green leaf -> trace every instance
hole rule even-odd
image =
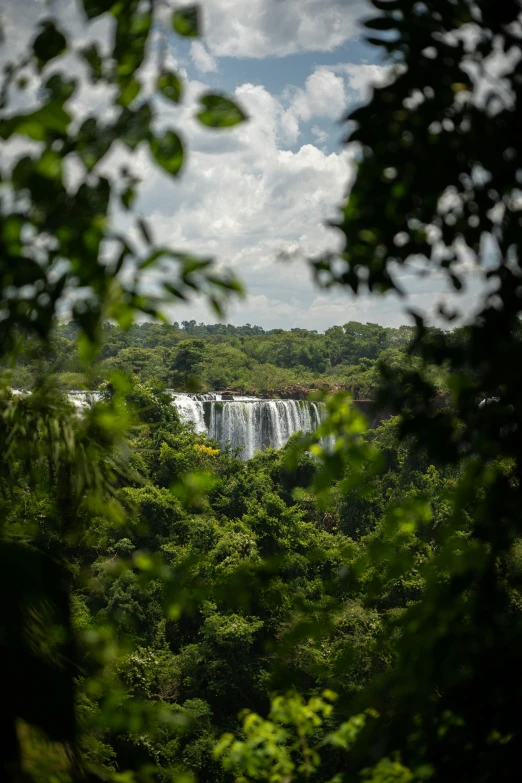
[[[60,105],[63,105],[72,95],[76,87],[76,80],[73,79],[65,80],[61,74],[57,73],[49,77],[43,85],[49,97],[50,101],[54,101]]]
[[[49,132],[65,135],[70,121],[70,115],[56,102],[52,102],[29,114],[16,116],[11,118],[0,124],[0,137],[6,139],[15,134],[24,135],[32,139],[39,141],[45,141]]]
[[[153,241],[151,233],[149,228],[146,222],[143,218],[139,218],[137,222],[138,226],[140,230],[144,240],[147,244],[151,245]]]
[[[134,189],[129,187],[122,192],[120,197],[122,205],[128,210],[131,208],[133,203],[135,199],[136,193]]]
[[[121,250],[114,266],[113,271],[113,276],[118,275],[122,268],[127,257],[133,254],[132,253],[131,249],[127,243],[124,239],[120,237],[119,241],[121,245]]]
[[[199,6],[195,5],[191,5],[176,10],[173,15],[172,22],[172,26],[175,32],[180,35],[186,37],[198,37],[200,34],[200,21]]]
[[[182,143],[180,137],[172,131],[168,131],[164,134],[153,138],[150,143],[150,150],[156,161],[165,171],[174,176],[178,174],[183,164],[184,153]]]
[[[66,40],[64,36],[56,27],[54,22],[45,20],[42,24],[42,30],[33,42],[33,51],[41,66],[63,53],[66,47]]]
[[[8,252],[11,253],[15,252],[20,253],[22,245],[21,236],[23,221],[18,215],[11,215],[4,218],[2,228],[2,237]]]
[[[127,106],[136,98],[140,91],[141,86],[139,82],[133,78],[129,78],[126,82],[120,93],[119,101],[123,106]]]
[[[397,10],[401,8],[401,0],[370,0],[372,5],[379,10],[390,11]]]
[[[114,0],[83,0],[83,4],[84,10],[88,19],[92,19],[105,13],[111,9],[115,4]]]
[[[463,284],[461,280],[456,274],[452,273],[451,272],[449,276],[450,278],[453,286],[455,290],[459,291],[463,289]]]
[[[187,298],[180,289],[168,283],[164,283],[164,289],[173,296],[183,301],[188,301]]]
[[[146,258],[139,264],[139,269],[143,270],[153,265],[160,258],[164,256],[169,254],[169,251],[164,248],[157,248]]]
[[[220,94],[210,93],[206,93],[201,99],[203,110],[199,112],[197,116],[201,123],[207,126],[215,128],[225,128],[234,126],[243,122],[247,119],[246,115],[236,103]]]
[[[381,46],[389,50],[392,46],[387,40],[378,38],[374,36],[364,36],[364,40],[368,43],[375,46]]]
[[[115,43],[112,55],[117,62],[117,72],[124,85],[127,78],[132,77],[143,62],[153,16],[149,10],[142,13],[128,13],[124,11],[118,17],[115,36]]]
[[[377,17],[372,19],[371,19],[364,22],[364,26],[369,29],[373,30],[384,31],[395,30],[398,26],[399,22],[391,17]]]
[[[2,713],[5,726],[20,718],[43,729],[52,740],[74,742],[76,727],[74,707],[74,677],[77,673],[69,606],[69,597],[65,588],[64,569],[47,556],[18,543],[2,541],[0,545],[0,587],[4,596],[8,591],[10,598],[2,608],[2,663],[9,675],[4,684],[2,696]]]
[[[78,351],[81,358],[86,364],[91,363],[95,360],[97,353],[97,347],[93,339],[85,333],[81,333],[77,339]]]
[[[83,49],[81,53],[84,59],[90,67],[93,81],[97,82],[102,76],[102,71],[103,61],[97,46],[94,42],[92,45]]]
[[[62,175],[62,158],[60,154],[50,149],[45,149],[41,157],[37,162],[35,166],[36,171],[43,176],[49,179],[56,179],[60,180]]]
[[[173,72],[164,72],[159,75],[157,83],[157,88],[165,98],[176,103],[180,102],[182,95],[182,83],[178,76]]]
[[[152,114],[149,103],[145,103],[138,109],[134,111],[125,109],[120,116],[117,123],[117,128],[120,133],[120,138],[130,149],[134,149],[138,144],[148,138]]]
[[[112,126],[104,127],[98,127],[95,119],[90,116],[82,125],[78,133],[77,138],[76,149],[86,167],[91,170],[108,151],[114,140],[120,136]]]
[[[13,186],[17,189],[24,188],[34,169],[34,162],[30,156],[25,156],[20,158],[14,167],[12,173],[11,178]]]

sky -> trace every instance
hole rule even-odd
[[[363,42],[360,21],[372,11],[366,0],[201,0],[204,37],[190,42],[160,29],[156,39],[166,58],[187,80],[183,108],[162,101],[158,115],[158,126],[179,129],[188,150],[187,164],[175,182],[162,173],[144,152],[135,154],[133,163],[143,182],[135,209],[148,219],[156,241],[216,259],[233,270],[245,284],[248,297],[230,307],[225,320],[235,324],[258,324],[267,329],[301,327],[320,331],[351,320],[394,326],[410,322],[404,312],[404,303],[394,295],[352,295],[343,290],[323,291],[315,286],[304,258],[340,247],[340,233],[325,224],[336,216],[354,174],[354,150],[343,145],[342,115],[370,97],[372,85],[381,83],[389,76],[386,64],[377,60],[377,50]],[[75,0],[8,0],[3,21],[9,46],[20,45],[36,14],[53,10],[65,26],[74,24]],[[249,116],[248,122],[233,129],[217,131],[201,127],[193,118],[198,95],[208,87],[232,94]],[[439,292],[449,299],[440,277],[419,278],[410,270],[402,277],[415,309],[432,312]],[[168,314],[174,320],[216,321],[202,300],[188,306],[177,306]],[[116,167],[118,154],[110,156],[106,166]],[[125,216],[117,215],[114,219],[125,229]],[[93,106],[85,101],[85,112]]]

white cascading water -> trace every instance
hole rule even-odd
[[[89,407],[94,403],[100,400],[101,396],[100,392],[90,391],[85,392],[81,391],[72,391],[67,394],[70,401],[74,404],[76,408],[81,409]]]
[[[311,432],[315,430],[323,418],[326,409],[319,403],[293,400],[269,400],[252,397],[236,397],[232,400],[223,400],[219,393],[199,395],[173,393],[173,403],[179,412],[182,420],[186,423],[192,423],[196,432],[201,433],[205,432],[223,448],[229,443],[233,449],[240,448],[242,459],[249,459],[259,450],[269,447],[280,449],[296,432]]]
[[[234,449],[240,449],[240,456],[244,459],[250,459],[258,451],[268,447],[279,449],[287,443],[291,436],[299,432],[307,433],[312,432],[319,426],[326,413],[326,407],[321,403],[298,400],[270,400],[251,397],[235,396],[233,400],[226,399],[219,393],[197,394],[179,393],[169,390],[173,398],[173,404],[179,412],[182,421],[192,426],[194,431],[199,434],[204,434],[217,441],[223,450],[228,443]],[[91,391],[70,391],[68,397],[78,410],[85,409],[101,398],[100,393]],[[15,395],[27,394],[25,390],[12,390]]]
[[[89,407],[94,403],[100,400],[102,396],[100,392],[94,391],[71,391],[67,393],[69,401],[78,409],[84,409]],[[24,396],[30,394],[29,390],[21,389],[12,389],[12,394],[15,396]]]
[[[200,433],[208,432],[205,424],[203,402],[187,395],[176,395],[174,398],[174,403],[183,422],[192,424],[195,432]]]

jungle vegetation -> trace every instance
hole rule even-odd
[[[161,320],[166,307],[197,292],[207,297],[218,317],[242,285],[208,260],[156,245],[148,225],[132,208],[138,184],[125,164],[110,178],[101,164],[115,142],[131,153],[140,144],[169,176],[178,175],[188,141],[176,127],[160,130],[156,118],[163,101],[183,101],[183,81],[158,58],[149,63],[151,33],[165,24],[165,9],[155,2],[82,0],[85,22],[109,14],[114,32],[108,49],[77,46],[50,17],[36,33],[30,49],[2,72],[0,138],[22,151],[2,161],[0,216],[0,350],[5,382],[0,393],[1,499],[0,769],[9,781],[293,781],[390,783],[515,780],[519,774],[522,627],[521,402],[521,46],[520,2],[513,0],[370,0],[364,34],[396,68],[391,83],[375,89],[369,103],[347,116],[347,142],[358,146],[358,173],[338,217],[344,246],[340,254],[309,260],[321,286],[380,294],[401,288],[400,271],[414,260],[444,276],[456,291],[456,308],[440,307],[440,322],[450,328],[459,314],[458,295],[473,274],[484,283],[482,304],[463,329],[432,329],[415,310],[406,334],[364,325],[376,353],[368,356],[348,330],[301,336],[216,327],[143,325],[140,318]],[[287,339],[297,346],[295,372],[311,360],[314,378],[368,366],[372,399],[394,414],[372,430],[344,390],[323,397],[329,413],[316,435],[297,437],[279,452],[267,450],[246,463],[182,425],[164,390],[170,378],[139,364],[164,346],[171,352],[171,372],[201,370],[212,383],[212,346],[221,339],[230,355],[259,363]],[[75,122],[75,101],[82,86],[67,71],[66,54],[82,59],[89,83],[109,87],[114,112]],[[198,112],[199,121],[221,132],[246,119],[240,106],[219,93],[206,93]],[[63,392],[79,380],[90,381],[104,362],[103,399],[79,417]],[[195,37],[201,32],[197,7],[173,7],[167,22],[177,35]],[[134,229],[122,237],[110,220],[115,207],[126,210]],[[36,107],[14,99],[36,79],[40,86]],[[156,70],[152,95],[139,77],[144,64]],[[12,396],[13,378],[33,393]],[[154,294],[142,282],[153,269],[156,275]],[[63,173],[73,160],[79,175],[73,182]],[[334,447],[322,449],[322,436],[334,436]],[[254,383],[253,377],[239,375],[228,382]]]
[[[276,396],[284,388],[302,387],[302,392],[319,388],[345,388],[357,398],[370,399],[378,384],[380,363],[403,364],[407,361],[407,350],[413,338],[414,327],[387,328],[374,324],[349,323],[327,329],[324,335],[302,329],[264,331],[261,327],[237,326],[222,324],[208,325],[185,322],[173,325],[143,322],[124,330],[110,323],[103,324],[101,331],[101,348],[96,361],[91,364],[87,373],[77,343],[78,329],[74,323],[58,325],[45,345],[37,338],[24,342],[13,365],[4,360],[5,380],[14,388],[31,389],[42,374],[52,374],[61,389],[98,389],[116,370],[139,381],[147,379],[178,391],[207,391],[231,388],[246,393]],[[455,339],[465,339],[461,329],[455,329]]]

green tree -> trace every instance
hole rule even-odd
[[[184,141],[173,127],[158,131],[155,122],[163,101],[178,103],[183,99],[183,81],[166,63],[152,36],[158,27],[167,35],[157,3],[134,0],[124,3],[83,1],[78,8],[82,26],[104,16],[114,24],[114,35],[104,50],[95,43],[83,47],[60,30],[60,22],[48,15],[35,33],[28,54],[5,67],[0,88],[0,138],[18,143],[35,142],[34,151],[12,159],[2,171],[3,198],[0,207],[0,357],[9,358],[25,340],[36,336],[48,341],[57,314],[69,308],[82,360],[92,360],[99,345],[104,318],[129,328],[138,313],[159,317],[164,303],[186,299],[194,290],[205,295],[219,314],[228,295],[241,290],[236,280],[213,269],[212,263],[155,244],[149,225],[131,209],[139,186],[128,162],[111,178],[101,168],[116,141],[131,155],[139,145],[166,175],[176,176],[184,163]],[[5,779],[19,779],[23,772],[17,723],[20,718],[45,731],[50,739],[76,743],[73,678],[78,666],[69,608],[70,575],[56,548],[53,559],[34,542],[20,544],[4,527],[1,545],[3,595],[10,594],[9,609],[3,616],[1,667],[7,678],[1,714],[2,768]],[[122,410],[107,403],[80,424],[71,407],[57,400],[44,388],[26,401],[2,396],[1,434],[4,471],[14,471],[20,460],[48,466],[48,482],[56,509],[56,536],[79,537],[80,507],[86,496],[106,507],[119,482],[122,432],[129,422]],[[198,120],[209,127],[229,127],[244,120],[242,110],[220,94],[203,94]],[[109,91],[112,110],[100,117],[93,108],[80,123],[74,107],[81,88],[94,85]],[[193,37],[199,35],[199,11],[194,7],[170,8],[169,28],[179,35]],[[15,87],[23,92],[34,81],[39,85],[37,101],[21,110],[12,101]],[[109,217],[117,207],[127,211],[137,239],[122,235]],[[84,84],[69,75],[66,57],[75,55],[88,71]],[[147,91],[139,75],[144,63],[153,67],[154,90]],[[143,271],[154,269],[159,293],[151,295],[143,283]],[[81,775],[82,762],[73,750],[68,767],[71,773]],[[74,163],[78,176],[73,186],[66,178],[65,168]]]
[[[247,717],[242,738],[225,737],[216,750],[241,780],[418,781],[511,781],[518,775],[519,763],[522,626],[520,607],[521,476],[521,336],[520,155],[520,93],[522,80],[519,2],[370,0],[375,14],[365,22],[368,41],[382,49],[393,67],[390,84],[375,89],[370,103],[349,114],[350,140],[358,146],[358,171],[338,224],[345,240],[342,254],[313,261],[319,282],[375,292],[402,291],[402,268],[421,259],[429,269],[446,278],[457,294],[452,307],[442,302],[437,313],[449,325],[463,310],[458,295],[470,278],[470,265],[482,283],[482,299],[467,328],[454,333],[427,327],[421,314],[413,311],[412,366],[395,361],[383,366],[376,401],[395,410],[399,448],[394,455],[405,477],[400,486],[386,486],[390,456],[388,432],[380,446],[361,434],[364,425],[341,394],[327,402],[330,414],[317,433],[338,438],[329,451],[307,440],[323,464],[313,481],[318,498],[325,502],[334,485],[345,501],[349,492],[363,505],[360,559],[347,560],[345,583],[358,586],[364,604],[391,598],[400,585],[402,609],[387,619],[393,666],[371,684],[357,704],[377,710],[350,735],[333,767],[309,751],[299,758],[309,743],[298,743],[283,721]],[[366,534],[372,502],[382,502],[392,500],[375,513],[376,532]],[[344,333],[338,326],[330,335],[342,356]],[[321,633],[317,623],[307,622],[302,634]],[[441,402],[438,379],[444,376],[446,396]],[[443,503],[442,508],[430,508],[430,493]],[[441,472],[449,477],[440,496]],[[480,399],[494,397],[498,400],[480,407]],[[275,699],[272,714],[277,714],[282,700]],[[422,550],[430,541],[431,557]],[[320,615],[324,625],[331,609]]]
[[[366,699],[381,715],[361,732],[349,755],[338,768],[338,780],[373,779],[510,781],[517,775],[521,681],[518,663],[522,641],[517,550],[521,534],[521,461],[520,290],[521,263],[519,182],[521,61],[520,10],[519,2],[414,2],[410,0],[370,0],[377,14],[365,23],[369,41],[382,49],[395,69],[390,85],[375,89],[370,103],[349,115],[350,140],[359,146],[358,173],[338,223],[346,244],[339,257],[314,260],[317,277],[331,285],[349,286],[356,293],[365,286],[375,293],[401,289],[401,268],[422,256],[428,267],[445,277],[458,294],[468,279],[468,258],[483,284],[483,300],[461,340],[446,332],[427,328],[420,313],[412,312],[416,325],[411,353],[418,358],[418,366],[385,368],[377,398],[400,414],[398,434],[402,442],[411,437],[413,451],[447,470],[458,467],[459,478],[446,494],[450,513],[436,530],[434,555],[421,570],[424,582],[421,597],[397,617],[391,628],[396,636],[394,669],[372,687]],[[347,469],[351,475],[340,487],[364,486],[365,477],[359,466],[372,458],[356,435],[360,427],[341,402],[331,404],[331,418],[318,431],[339,436],[332,454],[324,454],[324,467],[315,481],[321,492]],[[429,512],[422,497],[409,497],[390,509],[388,534],[405,536],[429,522]],[[411,572],[412,561],[396,550],[397,540],[380,539],[366,554],[383,569],[382,589],[388,580]],[[431,372],[433,364],[446,371],[448,396],[443,406]],[[459,296],[453,308],[441,303],[439,317],[450,323],[459,312]],[[499,397],[498,403],[479,407],[481,397]],[[393,758],[401,766],[397,774],[384,769]],[[491,64],[496,57],[503,62],[501,79]]]

